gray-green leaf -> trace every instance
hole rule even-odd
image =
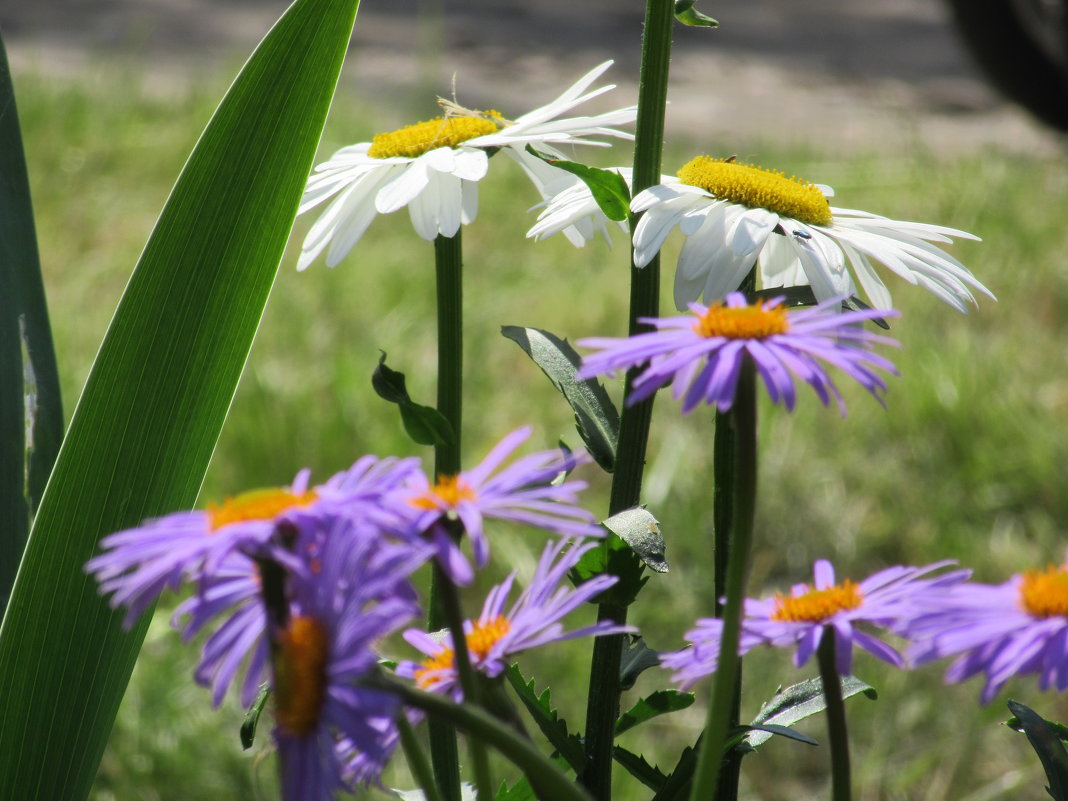
[[[763,727],[749,733],[743,743],[750,748],[755,748],[772,737],[774,732],[767,730],[767,724],[771,724],[788,727],[801,720],[824,711],[826,705],[822,687],[822,681],[818,678],[812,678],[781,690],[762,706],[759,713],[752,722],[753,727]],[[861,693],[870,699],[878,698],[876,690],[865,682],[853,676],[842,676],[841,680],[842,696],[846,699]]]

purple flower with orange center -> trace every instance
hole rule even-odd
[[[866,331],[857,324],[879,317],[897,316],[895,311],[859,310],[839,313],[840,298],[813,307],[789,309],[781,305],[781,298],[749,304],[741,293],[733,292],[723,301],[707,307],[697,303],[690,304],[691,315],[667,318],[640,318],[659,330],[624,338],[586,338],[577,344],[600,351],[584,358],[577,378],[583,379],[645,366],[634,380],[627,404],[637,403],[670,383],[674,398],[682,401],[684,414],[703,402],[726,412],[733,404],[744,359],[751,359],[772,401],[792,410],[795,403],[795,377],[811,385],[825,406],[834,398],[844,414],[844,402],[824,364],[836,366],[880,401],[887,385],[875,369],[896,375],[894,364],[869,349],[875,343],[897,345],[895,340]]]
[[[400,501],[413,511],[409,532],[435,543],[440,564],[454,582],[463,585],[471,583],[473,570],[458,546],[456,535],[459,531],[469,537],[476,566],[485,566],[489,555],[489,543],[484,532],[484,518],[493,518],[532,526],[567,536],[586,537],[604,535],[592,514],[578,506],[578,493],[587,486],[583,481],[567,480],[554,484],[556,478],[587,458],[553,449],[523,456],[502,469],[501,464],[530,436],[531,428],[525,427],[509,433],[475,468],[450,476],[440,476],[433,484],[421,473],[414,474],[399,495]]]
[[[546,545],[529,585],[509,608],[505,608],[516,576],[514,572],[488,593],[477,620],[465,622],[465,641],[473,669],[491,678],[499,676],[509,665],[511,656],[547,644],[585,636],[595,636],[634,631],[632,627],[614,625],[611,621],[603,621],[571,631],[565,631],[562,621],[567,615],[618,581],[616,576],[597,576],[572,589],[566,581],[567,574],[595,544],[571,547],[566,539]],[[448,633],[434,636],[416,628],[404,632],[405,639],[427,657],[420,662],[402,662],[397,669],[398,675],[414,679],[420,689],[450,695],[457,701],[462,700],[452,639]]]
[[[908,654],[915,665],[945,657],[958,656],[944,675],[948,682],[960,682],[983,672],[987,677],[981,696],[982,704],[991,701],[1009,679],[1015,676],[1037,674],[1040,689],[1068,690],[1068,565],[1050,565],[1045,570],[1033,569],[1016,575],[1002,585],[970,583],[956,587],[936,605],[906,623],[905,633],[916,642]]]
[[[814,583],[794,585],[788,594],[779,593],[766,600],[745,599],[739,648],[740,655],[761,644],[779,647],[797,647],[793,662],[800,668],[816,653],[825,631],[830,628],[836,632],[836,669],[842,675],[850,674],[854,644],[895,667],[904,667],[904,660],[894,648],[858,625],[898,631],[902,622],[908,620],[968,577],[968,571],[951,571],[934,576],[930,574],[952,563],[941,562],[922,567],[893,567],[880,571],[860,583],[847,579],[836,582],[834,569],[827,560],[818,560],[814,566]],[[685,636],[694,644],[691,648],[662,656],[661,663],[675,671],[675,679],[687,688],[716,669],[722,625],[718,620],[704,619]]]

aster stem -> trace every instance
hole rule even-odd
[[[442,801],[442,797],[429,762],[405,714],[401,712],[397,717],[397,723],[402,747],[408,764],[414,778],[423,791],[426,801]]]
[[[704,801],[719,797],[721,772],[727,760],[724,750],[732,724],[737,715],[736,691],[740,668],[739,645],[754,518],[757,474],[756,407],[756,377],[754,364],[749,356],[743,362],[733,406],[720,423],[732,427],[734,446],[732,479],[733,487],[729,528],[729,550],[726,575],[726,602],[723,612],[723,625],[718,662],[707,719],[690,797],[691,801]],[[731,790],[725,788],[721,790],[733,794]]]
[[[459,229],[454,237],[437,236],[434,242],[436,276],[438,365],[437,409],[451,425],[452,440],[435,447],[435,477],[460,473],[462,405],[462,236]],[[432,719],[429,723],[430,752],[435,777],[446,801],[460,801],[459,758],[455,731],[448,725]],[[435,569],[429,593],[428,630],[439,631],[445,624],[440,585],[450,580]]]
[[[660,181],[660,175],[674,8],[674,0],[647,0],[640,69],[632,186],[634,195]],[[622,634],[596,638],[592,657],[585,733],[588,764],[579,781],[600,801],[611,799],[614,732],[621,692],[620,675],[624,639]],[[621,419],[616,462],[611,489],[609,514],[614,514],[637,505],[640,498],[653,402],[651,398],[624,409]],[[656,317],[659,310],[659,259],[657,255],[644,269],[636,269],[630,260],[631,279],[629,329],[631,335],[648,328],[637,321],[640,316]],[[626,624],[627,607],[613,604],[601,604],[598,609],[598,620],[611,620],[618,624]],[[626,379],[627,393],[638,370],[630,370]],[[630,221],[632,231],[638,220],[633,214]]]
[[[817,654],[826,708],[831,759],[832,787],[832,801],[851,801],[851,775],[847,728],[843,694],[836,662],[836,633],[833,627],[828,626],[823,629],[821,641]]]

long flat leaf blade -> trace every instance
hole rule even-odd
[[[86,797],[148,623],[125,633],[82,568],[102,535],[194,503],[272,285],[310,168],[351,34],[358,0],[298,0],[264,39],[223,100],[183,170],[137,265],[93,366],[38,511],[0,635],[0,787],[13,798],[76,800]]]
[[[5,523],[0,529],[0,619],[5,607],[29,531],[29,525],[53,465],[64,430],[57,367],[43,288],[26,163],[11,76],[2,39],[0,39],[0,300],[0,443],[0,517]]]

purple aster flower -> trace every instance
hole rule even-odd
[[[383,525],[400,523],[381,503],[382,496],[393,490],[417,468],[417,461],[362,457],[348,470],[338,474],[322,485],[309,489],[310,470],[302,470],[288,487],[254,490],[228,499],[205,510],[185,511],[146,521],[142,525],[107,536],[100,541],[103,552],[86,563],[86,570],[96,575],[102,593],[111,595],[111,607],[126,606],[125,626],[130,627],[140,615],[167,587],[175,591],[182,581],[214,574],[229,554],[238,551],[251,555],[265,554],[264,549],[280,526],[296,531],[319,525],[322,518],[345,513],[373,519]],[[284,550],[271,552],[271,558],[287,560]]]
[[[1040,689],[1068,690],[1068,565],[1050,566],[1045,570],[1029,570],[1000,585],[964,584],[957,586],[938,603],[907,622],[905,632],[915,643],[908,653],[913,664],[923,664],[940,658],[959,655],[946,672],[946,681],[958,682],[980,673],[986,673],[986,682],[981,695],[982,704],[989,703],[1009,679],[1018,675],[1037,674]]]
[[[827,560],[818,560],[814,566],[814,583],[794,585],[789,594],[778,594],[767,600],[745,599],[738,653],[742,654],[761,644],[782,647],[797,645],[793,662],[800,668],[816,653],[826,629],[833,628],[836,633],[836,668],[841,675],[850,674],[854,644],[891,665],[904,668],[904,660],[894,648],[856,625],[864,624],[899,631],[901,622],[909,619],[968,577],[968,570],[951,571],[933,577],[929,574],[952,563],[943,561],[922,567],[893,567],[880,571],[860,583],[846,579],[836,584],[834,569]],[[715,671],[723,622],[704,618],[686,636],[693,644],[692,648],[662,656],[661,663],[675,671],[675,680],[685,687],[692,686],[699,679]]]
[[[634,631],[633,627],[616,625],[607,620],[571,631],[564,631],[562,619],[583,604],[617,582],[619,577],[603,575],[593,578],[572,589],[567,583],[566,575],[595,544],[568,547],[567,539],[546,545],[530,583],[506,612],[505,606],[516,576],[514,572],[488,593],[477,620],[465,622],[466,643],[473,668],[491,678],[499,676],[508,666],[512,655],[550,643],[586,636],[596,636]],[[421,662],[403,661],[397,668],[398,675],[414,679],[422,689],[450,695],[457,701],[463,700],[454,659],[453,640],[447,632],[438,637],[414,628],[404,632],[405,639],[428,657]]]
[[[439,561],[454,582],[463,586],[471,583],[473,572],[454,539],[452,528],[457,522],[470,539],[476,566],[483,567],[489,558],[489,544],[483,529],[484,518],[495,518],[529,525],[567,536],[598,537],[604,534],[592,514],[578,506],[578,493],[586,487],[586,482],[569,480],[554,484],[556,477],[589,458],[582,455],[566,454],[559,450],[546,450],[525,456],[498,470],[507,457],[531,434],[531,428],[524,427],[509,434],[474,468],[452,476],[440,476],[433,485],[423,473],[414,474],[400,495],[401,502],[415,511],[409,530],[437,544]]]
[[[892,363],[868,349],[875,343],[897,345],[895,340],[866,331],[857,324],[870,319],[897,315],[896,311],[859,310],[839,313],[841,299],[837,298],[810,308],[787,309],[780,298],[749,305],[741,293],[731,292],[724,301],[706,307],[698,303],[689,304],[692,315],[667,318],[641,318],[641,322],[655,326],[659,330],[626,338],[586,338],[577,344],[601,351],[585,358],[577,377],[581,379],[646,365],[634,380],[628,404],[643,400],[670,383],[674,397],[682,400],[684,414],[703,402],[726,412],[732,406],[744,357],[750,356],[774,403],[782,402],[791,411],[795,403],[794,376],[811,385],[826,406],[833,396],[844,414],[844,402],[823,363],[838,367],[881,402],[887,385],[873,367],[897,375]]]

